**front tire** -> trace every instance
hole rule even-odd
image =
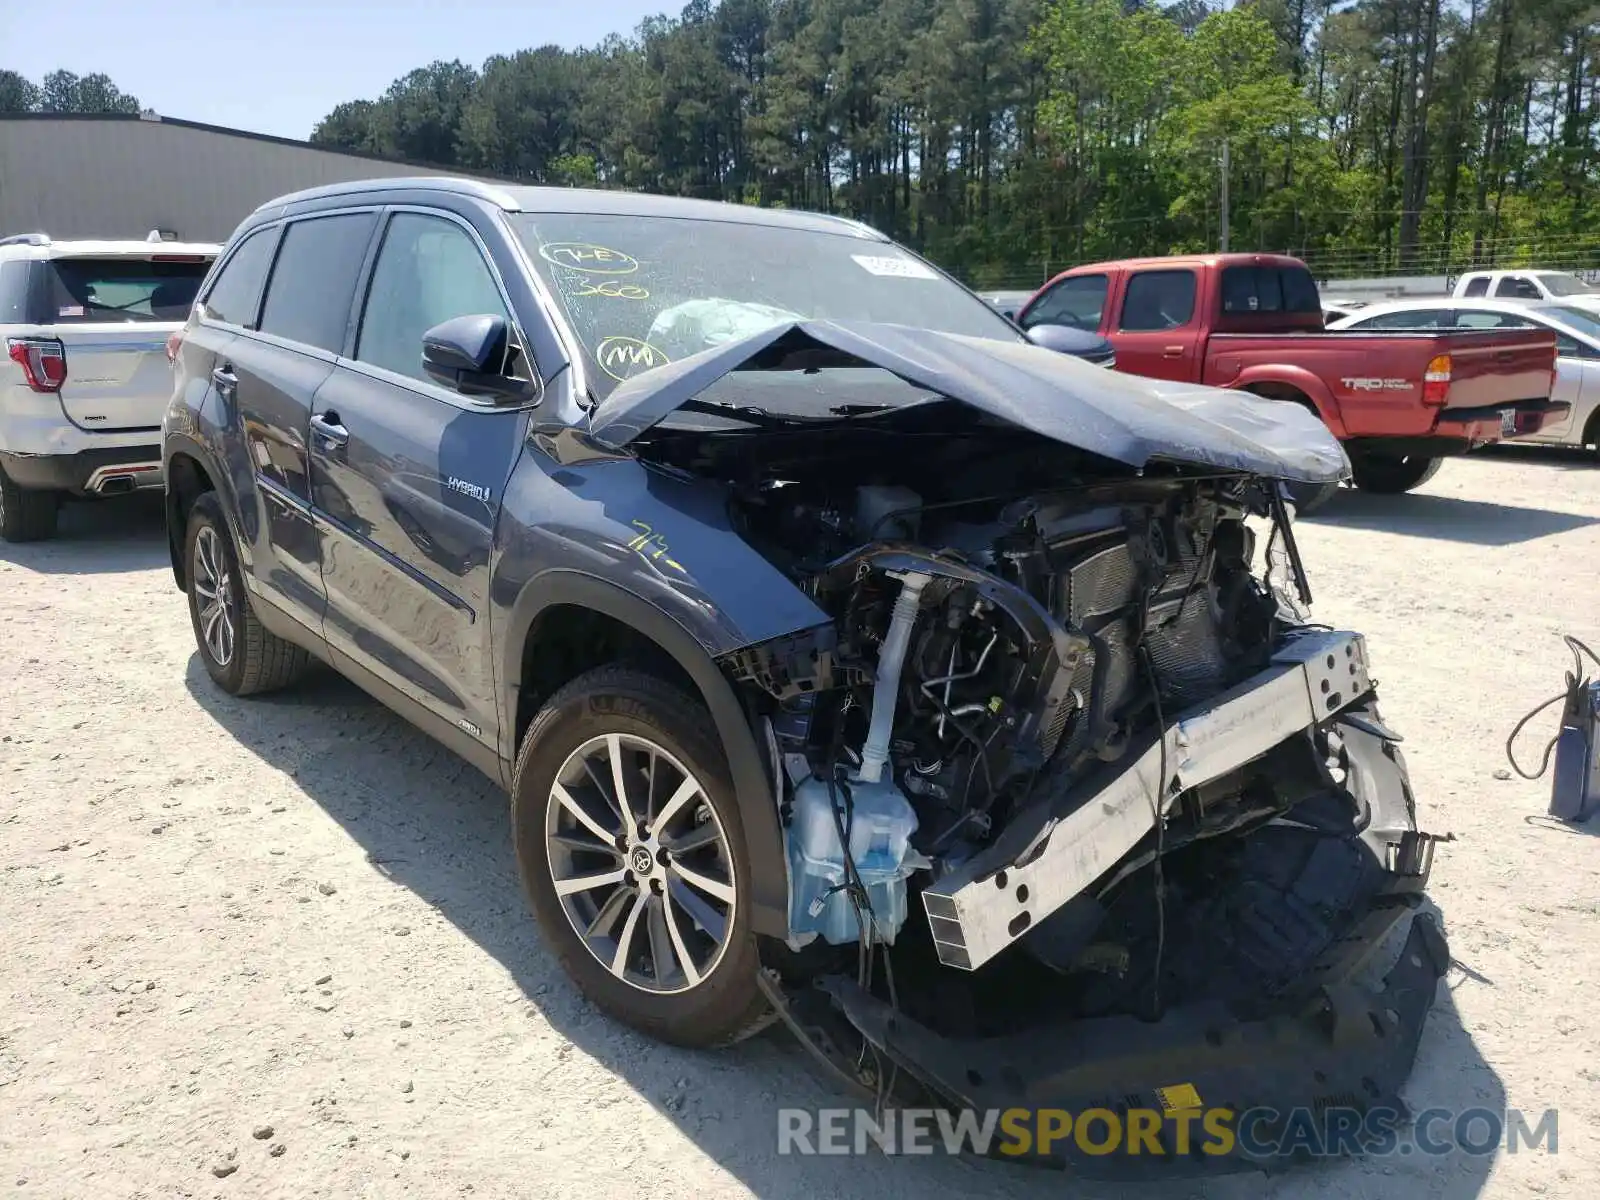
[[[1579,448],[1591,456],[1593,462],[1600,463],[1600,411],[1596,411],[1589,418],[1579,444]]]
[[[1297,515],[1304,516],[1315,512],[1325,507],[1337,494],[1340,489],[1339,483],[1314,484],[1297,482],[1289,482],[1288,487],[1291,499],[1295,507]]]
[[[23,489],[13,482],[0,466],[0,539],[14,544],[49,539],[55,535],[61,496],[55,491]]]
[[[1353,482],[1358,489],[1377,494],[1398,494],[1412,491],[1434,477],[1442,465],[1441,458],[1411,455],[1403,456],[1387,456],[1372,454],[1352,458]]]
[[[596,1005],[623,1023],[666,1042],[693,1047],[714,1047],[738,1041],[767,1022],[767,1006],[756,985],[760,958],[750,922],[748,863],[734,790],[709,715],[698,701],[647,673],[619,665],[590,671],[557,691],[533,720],[522,743],[512,782],[513,835],[524,886],[545,938],[577,986]]]
[[[236,550],[215,491],[200,495],[191,509],[185,535],[186,588],[197,647],[208,674],[222,689],[235,697],[265,692],[288,686],[304,672],[309,656],[305,650],[269,632],[257,619],[244,588]]]

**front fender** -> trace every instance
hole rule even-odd
[[[695,684],[717,729],[734,783],[750,863],[756,931],[780,937],[787,933],[787,878],[772,781],[751,720],[716,660],[733,651],[829,622],[826,613],[731,528],[725,488],[711,481],[672,476],[624,455],[561,463],[537,447],[523,453],[508,485],[496,536],[490,617],[500,702],[500,754],[507,764],[515,760],[519,690],[525,646],[540,614],[559,604],[589,609],[637,630],[667,652]]]
[[[672,615],[613,584],[576,571],[559,569],[545,572],[523,590],[507,615],[500,664],[506,686],[501,688],[501,758],[511,762],[515,757],[516,699],[524,645],[540,613],[557,605],[570,605],[597,612],[632,627],[666,651],[694,682],[715,724],[735,789],[752,885],[752,924],[757,933],[783,938],[788,933],[786,865],[772,781],[747,713],[730,683],[701,643]]]

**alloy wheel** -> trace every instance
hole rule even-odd
[[[227,667],[232,661],[235,643],[235,602],[231,574],[228,570],[221,540],[214,528],[207,524],[199,530],[195,542],[193,570],[193,585],[197,603],[201,636],[207,652],[218,667]]]
[[[670,752],[645,737],[613,732],[590,739],[571,753],[555,776],[548,801],[545,831],[551,876],[562,909],[589,952],[616,977],[639,990],[661,994],[687,991],[712,975],[727,948],[735,917],[736,895],[728,837],[699,780]]]

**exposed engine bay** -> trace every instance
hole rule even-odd
[[[776,723],[785,753],[803,752],[817,772],[827,769],[834,743],[850,768],[858,768],[874,715],[888,705],[877,688],[895,686],[886,769],[919,812],[918,850],[945,861],[990,838],[1034,786],[1066,787],[1092,767],[1124,759],[1138,731],[1216,694],[1267,665],[1281,602],[1252,573],[1255,535],[1245,518],[1267,502],[1244,484],[1211,482],[1125,487],[1121,504],[1108,497],[1026,499],[1000,505],[990,520],[918,518],[919,497],[905,488],[867,487],[858,490],[852,529],[898,534],[842,558],[810,581],[820,605],[838,616],[832,688],[791,699]],[[914,616],[904,617],[907,596],[916,598]]]
[[[808,323],[755,335],[614,391],[595,428],[670,473],[723,485],[730,529],[784,575],[826,620],[720,657],[766,750],[787,865],[787,936],[762,941],[763,991],[785,1022],[843,1083],[880,1098],[892,1083],[952,1108],[1164,1109],[1171,1088],[1223,1107],[1395,1108],[1449,953],[1436,924],[1419,909],[1436,838],[1419,832],[1399,738],[1380,719],[1363,638],[1308,621],[1309,588],[1282,479],[1327,483],[1343,469],[1325,429],[1291,406],[1078,373],[1035,351],[905,329]],[[1106,1165],[1064,1152],[1080,1171]]]
[[[998,486],[976,501],[969,468],[922,463],[925,492],[904,477],[840,489],[815,479],[729,481],[737,529],[832,615],[833,624],[745,651],[726,664],[758,709],[780,786],[790,874],[790,939],[766,955],[789,985],[826,993],[873,1050],[948,1101],[974,1102],[961,1054],[989,1061],[1003,1036],[1099,1018],[1162,1022],[1216,1001],[1259,1015],[1295,1009],[1337,972],[1353,970],[1419,901],[1433,842],[1417,832],[1397,740],[1377,717],[1362,638],[1305,622],[1306,585],[1284,496],[1274,482],[1250,476],[1157,471],[1008,495]],[[997,473],[1025,486],[1041,482],[1014,459]],[[850,473],[849,450],[833,456],[834,477]],[[856,1054],[857,1073],[883,1072]]]
[[[1294,627],[1293,600],[1256,573],[1258,526],[1266,525],[1278,549],[1293,542],[1274,486],[1248,477],[1179,478],[1126,479],[1017,497],[931,503],[904,483],[871,484],[835,496],[805,483],[755,486],[735,500],[746,538],[788,569],[836,623],[786,644],[763,646],[744,656],[738,669],[771,700],[767,719],[789,797],[788,827],[805,831],[790,871],[801,876],[820,845],[842,846],[832,820],[834,810],[870,822],[894,855],[872,850],[857,903],[884,889],[874,937],[892,941],[908,908],[883,871],[930,885],[996,842],[1037,797],[1063,794],[1088,777],[1127,762],[1165,722],[1266,669],[1286,632]],[[1196,841],[1255,826],[1285,811],[1285,799],[1242,774],[1187,792],[1167,819],[1174,842]],[[845,887],[835,878],[822,904],[833,916],[817,921],[815,895],[791,910],[791,946],[797,950],[819,932],[836,945],[861,935]]]

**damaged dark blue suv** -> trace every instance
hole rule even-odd
[[[1419,832],[1398,738],[1380,721],[1362,637],[1312,624],[1285,482],[1330,483],[1349,469],[1337,442],[1299,406],[1113,373],[1054,352],[923,261],[864,226],[837,218],[623,194],[421,179],[349,184],[285,197],[248,217],[218,260],[176,348],[176,391],[163,428],[169,541],[206,671],[236,696],[286,685],[316,656],[508,787],[522,876],[543,933],[583,992],[623,1021],[679,1044],[724,1045],[779,1017],[854,1084],[916,1086],[940,1104],[981,1108],[1149,1105],[1181,1084],[1208,1106],[1395,1104],[1448,955],[1420,900],[1434,842]],[[1380,946],[1393,969],[1361,981]]]

